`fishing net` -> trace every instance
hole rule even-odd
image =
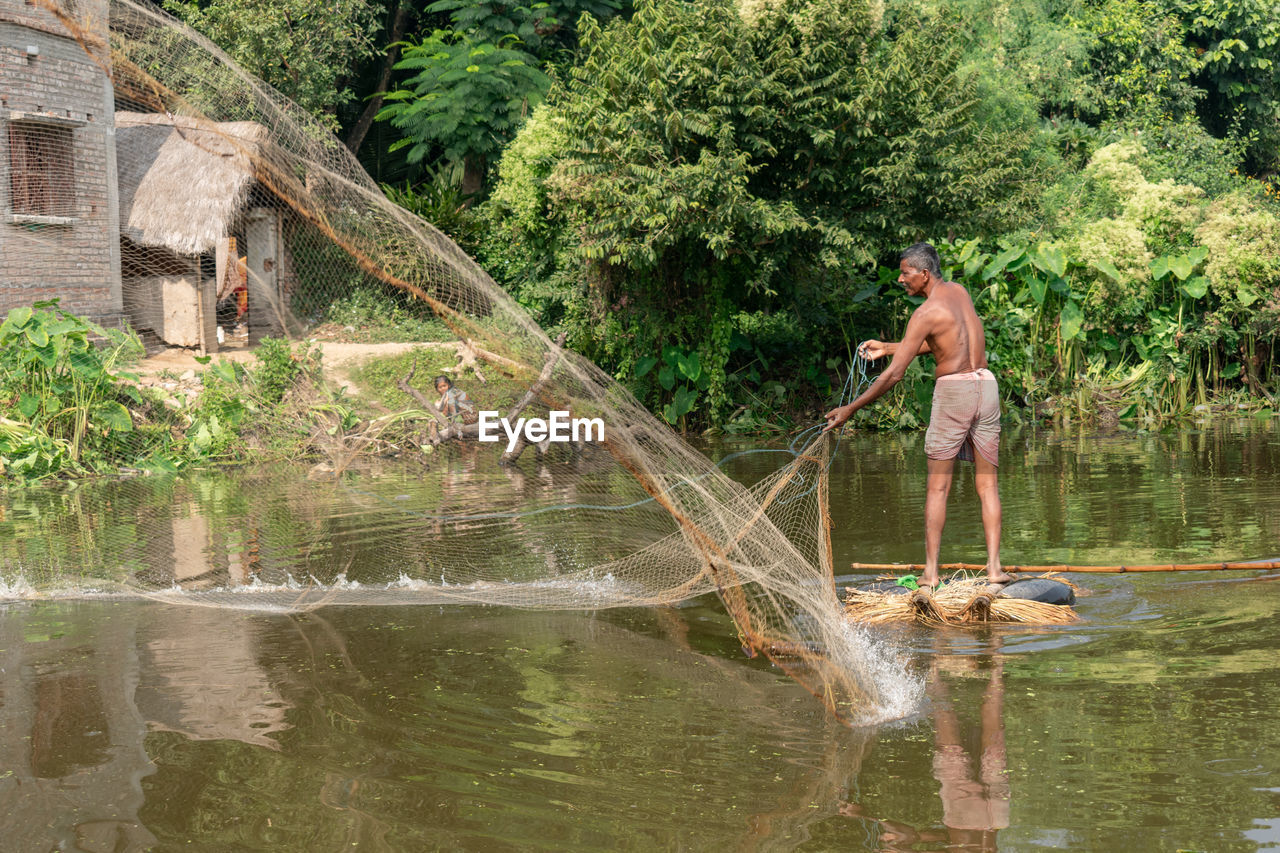
[[[7,44],[40,43],[6,79],[9,212],[2,268],[11,305],[57,295],[64,309],[106,320],[119,316],[166,343],[218,353],[266,336],[303,336],[330,302],[359,289],[379,289],[425,303],[494,382],[525,391],[524,417],[550,419],[555,411],[603,430],[551,448],[536,464],[491,465],[505,447],[471,441],[454,468],[439,466],[393,486],[346,476],[325,485],[300,480],[284,505],[258,506],[220,523],[211,494],[176,494],[173,483],[28,506],[36,534],[7,540],[3,554],[7,587],[47,592],[61,586],[223,607],[303,609],[325,605],[463,603],[561,609],[669,605],[714,591],[723,600],[748,655],[765,655],[850,722],[904,713],[916,699],[892,655],[845,621],[833,579],[826,490],[832,438],[811,433],[786,465],[750,489],[729,477],[655,418],[609,375],[556,343],[449,238],[387,200],[346,148],[310,117],[241,69],[211,43],[149,6],[118,0],[108,4],[1,1]],[[139,514],[128,526],[87,530],[77,500],[100,501],[106,513]],[[309,506],[332,506],[340,492],[343,510],[310,514]],[[462,480],[501,488],[454,488]],[[482,409],[484,388],[471,389]]]

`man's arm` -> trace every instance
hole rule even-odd
[[[884,342],[876,340],[867,340],[859,348],[859,352],[863,357],[873,361],[885,356],[894,357],[901,346],[901,342]],[[927,340],[922,341],[915,354],[922,355],[931,353],[931,349]]]
[[[931,330],[931,312],[923,311],[923,306],[913,313],[909,321],[902,340],[895,345],[893,359],[866,391],[850,404],[835,408],[826,414],[827,423],[824,433],[842,425],[857,411],[879,398],[902,379],[910,362],[922,351],[927,351],[926,337]]]

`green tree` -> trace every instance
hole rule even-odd
[[[1200,66],[1194,51],[1187,43],[1187,32],[1181,20],[1164,4],[1155,0],[1102,0],[1087,5],[1074,20],[1092,40],[1086,87],[1074,104],[1075,110],[1086,118],[1158,124],[1163,121],[1176,121],[1189,114],[1204,93],[1191,83]]]
[[[714,417],[727,411],[726,382],[731,355],[755,346],[741,338],[761,325],[750,318],[779,311],[792,315],[849,312],[850,281],[902,243],[952,228],[979,231],[1017,219],[1040,185],[1024,158],[1030,130],[984,127],[976,120],[975,81],[955,72],[961,45],[956,24],[944,17],[881,16],[864,0],[792,0],[740,10],[728,0],[689,4],[661,0],[639,4],[632,20],[582,29],[585,57],[564,86],[553,91],[537,132],[560,150],[517,144],[502,169],[490,214],[497,228],[490,268],[546,301],[548,293],[524,274],[557,283],[559,305],[553,309],[570,329],[575,345],[628,380],[658,405],[690,399],[656,367],[684,364]],[[541,187],[531,192],[508,184],[531,180]],[[550,268],[539,247],[555,246]]]
[[[378,115],[405,133],[390,149],[409,148],[408,160],[416,164],[441,149],[446,160],[466,163],[463,192],[470,194],[478,191],[488,157],[511,138],[531,106],[540,102],[551,82],[533,55],[508,45],[516,41],[514,35],[498,44],[476,40],[466,34],[437,29],[427,40],[406,46],[397,68],[418,72],[401,87],[385,96],[387,104]]]
[[[1189,43],[1200,54],[1201,70],[1198,78],[1209,94],[1202,111],[1209,129],[1220,135],[1226,134],[1237,121],[1257,134],[1249,150],[1250,166],[1255,172],[1266,173],[1280,168],[1280,64],[1280,15],[1273,0],[1166,0],[1182,15],[1190,34]]]
[[[515,0],[489,0],[483,3],[472,0],[438,0],[427,8],[432,12],[449,12],[453,29],[478,40],[498,42],[508,36],[514,36],[543,62],[553,60],[558,49],[572,47],[576,41],[574,26],[583,13],[602,21],[612,17],[622,7],[618,0],[556,0],[525,5]]]
[[[164,7],[224,49],[246,70],[259,77],[335,130],[338,126],[335,110],[355,98],[348,76],[357,62],[374,54],[382,7],[367,0],[178,0],[165,0]]]
[[[533,107],[543,99],[551,83],[545,70],[549,63],[570,60],[577,34],[571,23],[581,17],[606,19],[620,10],[619,0],[557,0],[524,5],[514,0],[438,0],[427,7],[429,13],[449,15],[450,28],[436,30],[421,42],[403,45],[403,57],[394,68],[415,73],[383,98],[388,103],[376,115],[404,133],[390,150],[408,149],[408,161],[414,165],[437,157],[464,165],[463,192],[472,196],[480,191],[490,158],[508,143]]]

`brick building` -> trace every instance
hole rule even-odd
[[[15,307],[60,296],[62,308],[114,326],[122,316],[119,212],[112,86],[104,70],[54,15],[31,0],[0,0],[0,315]],[[106,41],[108,13],[106,0],[61,0],[62,8],[91,33]]]

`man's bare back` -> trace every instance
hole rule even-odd
[[[898,280],[911,296],[925,295],[925,301],[912,313],[900,343],[868,341],[859,346],[859,354],[873,361],[887,355],[893,358],[877,379],[856,400],[826,413],[826,432],[843,425],[855,412],[879,398],[903,378],[908,365],[918,354],[931,353],[936,358],[936,377],[935,406],[926,438],[928,477],[925,517],[926,562],[919,583],[930,588],[939,583],[938,556],[955,460],[972,450],[976,487],[981,503],[988,556],[986,576],[991,583],[1004,583],[1013,579],[1000,567],[999,550],[1002,511],[998,495],[997,460],[999,426],[999,400],[994,377],[986,370],[985,333],[968,292],[959,284],[943,280],[936,251],[928,244],[916,244],[903,253]],[[938,418],[940,401],[943,416]]]
[[[925,340],[936,361],[935,377],[967,372],[988,366],[985,351],[985,331],[966,288],[953,282],[941,282],[933,288],[924,304],[917,308],[915,314],[928,311],[928,325]]]

